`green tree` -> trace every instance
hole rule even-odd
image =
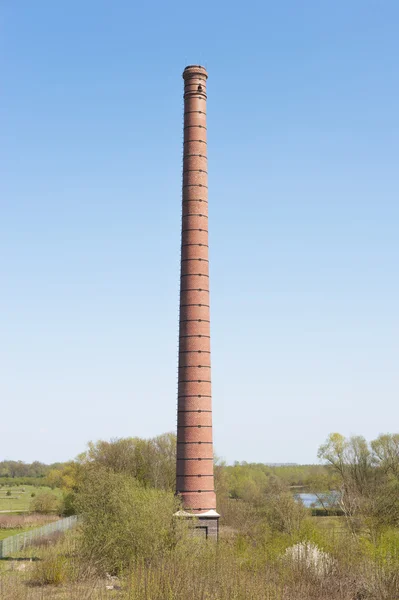
[[[82,466],[95,465],[107,468],[116,473],[125,473],[130,475],[144,486],[167,490],[174,490],[175,484],[176,438],[174,434],[169,433],[147,440],[136,438],[130,438],[114,439],[109,442],[105,441],[95,443],[89,442],[88,450],[79,457],[79,461]]]
[[[263,506],[264,513],[271,529],[283,533],[293,534],[299,531],[302,523],[307,516],[307,512],[301,503],[297,502],[286,484],[275,476],[269,478],[269,484],[267,489]]]
[[[327,515],[331,511],[339,509],[339,503],[340,497],[337,491],[340,486],[339,476],[333,474],[332,469],[329,473],[326,468],[323,472],[315,472],[308,480],[307,484],[309,489],[316,497],[319,504],[324,510]]]
[[[340,481],[340,505],[345,514],[348,525],[354,534],[360,527],[367,527],[372,537],[380,534],[383,527],[399,524],[399,481],[397,475],[399,468],[396,457],[397,453],[398,435],[383,435],[368,444],[362,436],[354,436],[347,438],[335,432],[329,436],[325,444],[320,447],[318,455],[322,459],[327,461],[338,476]]]
[[[371,442],[371,447],[373,452],[375,464],[385,472],[395,478],[399,478],[399,434],[383,434]]]
[[[30,508],[31,512],[46,514],[57,512],[61,512],[61,504],[60,500],[54,493],[45,491],[46,492],[42,492],[33,498],[30,504]]]
[[[76,506],[82,518],[82,552],[85,559],[91,561],[99,571],[114,573],[126,567],[136,558],[150,560],[158,557],[174,547],[179,539],[184,536],[187,528],[186,520],[175,516],[181,505],[172,492],[168,491],[145,488],[130,476],[123,473],[116,473],[106,467],[92,466],[86,469],[76,499]]]

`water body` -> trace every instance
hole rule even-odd
[[[303,503],[305,507],[310,508],[310,507],[315,508],[324,508],[320,502],[315,494],[311,493],[295,493],[295,498],[299,500]],[[323,499],[326,505],[330,505],[331,506],[337,503],[339,499],[339,492],[331,492],[329,493],[323,494]]]
[[[322,506],[319,501],[315,494],[309,493],[297,493],[299,494],[295,494],[296,499],[301,500],[304,505],[304,506],[308,508],[313,507],[322,507]]]

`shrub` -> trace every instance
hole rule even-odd
[[[304,541],[289,547],[286,551],[284,556],[285,560],[289,562],[292,568],[300,568],[305,569],[320,577],[324,577],[333,571],[335,567],[334,559],[328,554],[320,549],[313,543]]]
[[[300,531],[301,526],[308,514],[306,509],[301,503],[297,502],[285,485],[276,478],[271,477],[269,483],[263,508],[266,519],[269,525],[273,531],[292,535]]]
[[[37,513],[46,514],[54,512],[59,512],[60,508],[60,501],[53,493],[49,492],[42,492],[33,498],[30,504],[30,510]]]
[[[70,491],[65,493],[64,493],[63,497],[62,514],[66,516],[69,516],[77,514],[76,513],[75,505],[76,495],[74,491]]]
[[[225,499],[221,506],[221,524],[224,528],[225,532],[227,527],[231,535],[238,534],[247,538],[254,544],[263,545],[269,536],[270,528],[264,517],[260,509],[245,501],[236,499]]]
[[[6,493],[6,496],[11,496],[11,492],[9,489]]]
[[[153,559],[174,547],[180,537],[184,535],[188,525],[184,519],[178,519],[174,515],[180,506],[172,492],[143,488],[130,475],[114,473],[106,469],[97,467],[92,469],[87,469],[76,499],[77,510],[82,517],[82,551],[83,557],[96,564],[97,569],[101,572],[115,573],[128,566],[134,558]]]
[[[312,516],[322,517],[339,516],[344,516],[344,512],[341,509],[337,508],[326,508],[328,509],[317,507],[312,507],[310,510]]]
[[[48,552],[40,561],[35,562],[30,580],[31,585],[43,586],[46,585],[60,585],[66,582],[68,575],[68,563],[65,557],[57,553],[57,550]]]

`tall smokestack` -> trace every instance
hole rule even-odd
[[[208,185],[207,162],[206,92],[207,72],[203,66],[187,66],[183,73],[184,85],[184,136],[183,159],[182,210],[179,349],[178,402],[177,447],[177,477],[176,490],[182,499],[184,512],[198,516],[198,525],[208,537],[218,537],[218,518],[214,485],[212,426],[210,331],[209,272],[208,247]]]

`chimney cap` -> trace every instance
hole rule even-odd
[[[198,65],[188,65],[184,70],[183,75],[182,73],[183,79],[184,79],[201,76],[202,77],[208,78],[208,75],[206,70],[204,66]]]

